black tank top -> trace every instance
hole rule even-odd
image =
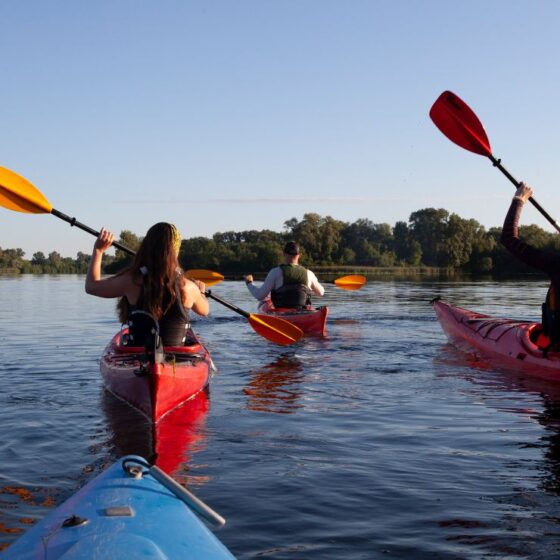
[[[185,333],[185,328],[189,321],[189,315],[182,302],[181,292],[178,283],[178,279],[175,285],[175,293],[176,297],[174,302],[168,310],[167,310],[159,321],[159,330],[161,339],[164,346],[179,346],[183,344]],[[129,302],[129,315],[134,311],[140,310],[144,311],[143,306],[143,287],[142,289],[137,304],[132,306]],[[170,297],[166,294],[161,306],[165,309],[169,304]]]

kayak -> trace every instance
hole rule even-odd
[[[288,321],[300,328],[306,335],[326,336],[326,324],[328,313],[328,306],[314,307],[310,305],[303,308],[275,308],[271,300],[267,299],[260,304],[258,309],[260,313],[267,315],[275,316]]]
[[[146,558],[155,559],[230,560],[235,558],[192,510],[217,525],[226,522],[205,504],[156,467],[152,467],[141,457],[130,455],[119,460],[87,484],[18,539],[3,553],[2,558],[8,560],[60,559],[65,560],[112,560]]]
[[[131,347],[121,344],[126,338],[128,330],[124,329],[115,335],[104,350],[101,358],[100,367],[105,386],[112,393],[140,411],[151,421],[155,423],[159,421],[167,414],[191,399],[206,387],[214,368],[209,352],[200,342],[190,327],[186,333],[185,346],[165,347],[156,359],[148,359],[145,347]]]
[[[497,361],[505,366],[513,366],[533,376],[548,380],[560,381],[560,353],[542,351],[547,346],[541,342],[543,340],[542,327],[540,323],[492,317],[455,306],[441,300],[437,299],[431,302],[443,330],[450,342],[460,349]]]

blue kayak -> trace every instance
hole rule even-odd
[[[143,559],[166,560],[174,559],[205,560],[236,560],[233,556],[197,516],[201,516],[219,526],[226,521],[157,467],[151,466],[141,457],[131,455],[122,458],[90,482],[11,545],[2,555],[2,559],[33,560],[43,559],[54,560],[100,560]]]

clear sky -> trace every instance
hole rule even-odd
[[[156,221],[176,222],[185,238],[232,230],[269,229],[282,232],[284,221],[311,212],[350,222],[360,218],[393,224],[423,207],[442,207],[488,226],[500,225],[514,187],[484,158],[457,148],[434,127],[427,113],[440,92],[449,88],[465,100],[484,123],[494,152],[514,176],[533,185],[538,202],[560,220],[560,199],[555,185],[560,178],[560,93],[560,1],[267,0],[157,0],[25,0],[0,3],[1,131],[0,164],[28,178],[57,209],[98,230],[103,225],[117,233],[126,228],[141,236]],[[25,215],[0,208],[0,248],[22,248],[29,259],[36,250],[71,256],[91,250],[93,238],[50,215]],[[535,209],[527,208],[523,221],[551,229]]]

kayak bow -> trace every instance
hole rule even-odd
[[[2,558],[8,560],[34,560],[40,558],[72,560],[97,560],[113,558],[143,558],[164,559],[187,558],[194,560],[232,560],[236,559],[193,512],[217,525],[223,524],[225,520],[157,467],[152,467],[139,456],[127,456],[118,461],[91,481],[27,532],[3,553]]]

